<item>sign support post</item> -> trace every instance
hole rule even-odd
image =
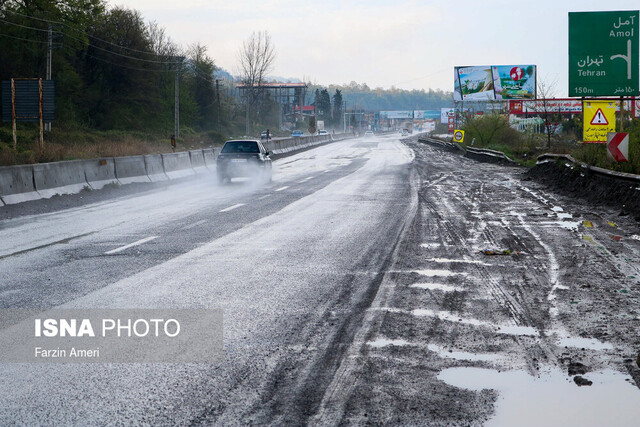
[[[11,82],[11,86],[12,108],[12,118],[13,140],[13,146],[14,150],[17,150],[17,136],[16,119],[15,96],[15,81],[12,77]]]
[[[624,132],[624,98],[622,95],[620,98],[620,132]]]
[[[42,78],[38,78],[39,86],[39,123],[40,127],[39,140],[39,148],[44,151],[44,144],[43,133],[44,129],[43,116],[43,95]]]

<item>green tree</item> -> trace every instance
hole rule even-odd
[[[188,63],[185,72],[185,78],[188,79],[188,87],[198,107],[198,112],[197,123],[201,129],[212,129],[215,121],[215,109],[216,103],[214,86],[215,86],[214,76],[215,68],[214,61],[207,54],[207,48],[199,43],[189,46],[187,53]]]
[[[335,92],[333,96],[333,124],[338,127],[342,124],[343,116],[342,118],[343,112],[343,104],[342,91],[339,89],[335,89]]]

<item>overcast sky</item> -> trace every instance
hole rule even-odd
[[[276,48],[277,56],[272,75],[302,79],[320,84],[366,83],[372,88],[438,89],[453,91],[453,67],[457,65],[534,64],[538,66],[538,79],[556,86],[556,96],[567,97],[568,11],[636,10],[640,8],[640,0],[508,0],[413,1],[409,0],[247,0],[111,0],[111,4],[139,10],[147,21],[153,20],[165,28],[172,40],[184,46],[196,42],[204,44],[217,64],[235,75],[239,47],[255,31],[268,30]]]

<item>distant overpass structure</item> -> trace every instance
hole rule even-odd
[[[406,127],[410,122],[412,130],[414,125],[421,129],[423,122],[430,121],[440,120],[441,116],[441,112],[440,109],[436,110],[403,110],[381,111],[375,113],[373,119],[372,127],[374,131],[396,129],[402,126]]]
[[[254,85],[255,88],[259,88],[263,96],[268,97],[281,105],[281,120],[294,115],[297,113],[300,114],[300,107],[304,105],[308,87],[306,83],[264,83],[260,85]],[[241,99],[245,100],[248,86],[241,83],[236,85]]]

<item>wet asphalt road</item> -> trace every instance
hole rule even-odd
[[[309,424],[370,423],[417,424],[575,424],[584,418],[596,424],[626,423],[640,416],[635,355],[640,349],[640,312],[639,301],[640,229],[633,219],[551,193],[525,177],[520,169],[479,163],[394,135],[368,139],[347,140],[275,161],[274,182],[263,187],[240,182],[217,188],[212,177],[118,196],[117,189],[100,199],[99,193],[29,204],[0,213],[0,307],[5,308],[177,308],[198,307],[221,308],[224,312],[224,356],[218,365],[125,364],[119,365],[0,364],[0,424]],[[578,387],[568,369],[579,362],[591,386]]]
[[[172,423],[299,422],[306,419],[322,397],[323,385],[331,381],[332,373],[372,297],[402,229],[412,210],[410,167],[413,153],[395,138],[376,140],[353,140],[322,147],[276,161],[273,183],[263,186],[235,182],[222,188],[214,184],[214,177],[104,201],[31,216],[15,214],[1,223],[0,269],[4,272],[0,292],[2,308],[180,308],[197,307],[220,308],[224,311],[224,357],[219,365],[2,365],[0,372],[0,423],[37,424]]]

